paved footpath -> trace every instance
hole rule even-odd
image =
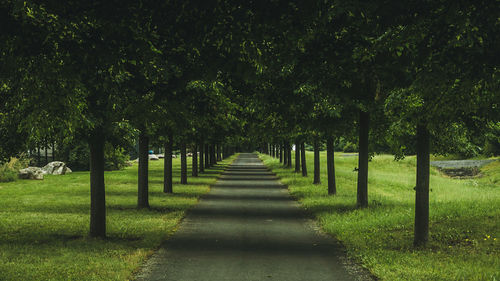
[[[280,184],[275,175],[271,173],[254,154],[242,154],[227,168],[208,194],[203,197],[197,206],[190,211],[178,230],[149,260],[137,276],[137,280],[201,280],[205,281],[276,280],[290,281],[299,280],[310,281],[333,280],[359,280],[349,273],[343,263],[345,254],[334,240],[317,232],[314,225],[289,195],[285,186]]]

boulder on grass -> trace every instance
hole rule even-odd
[[[53,161],[44,166],[42,169],[44,173],[44,174],[61,175],[62,175],[73,172],[68,168],[64,162],[58,161]]]
[[[44,173],[42,169],[38,167],[30,167],[23,169],[19,170],[18,175],[19,178],[22,179],[26,179],[43,180],[44,178]]]
[[[173,154],[172,157],[173,158],[177,158],[177,155]]]
[[[164,154],[158,154],[156,155],[159,159],[163,159],[164,158]]]
[[[149,160],[159,160],[159,158],[154,154],[149,154]]]

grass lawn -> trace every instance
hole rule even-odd
[[[356,196],[357,174],[353,169],[357,166],[357,157],[336,153],[335,163],[337,186],[337,196],[327,196],[326,153],[321,153],[322,184],[313,186],[313,152],[307,152],[307,165],[309,176],[305,178],[289,169],[284,169],[277,160],[265,155],[260,155],[265,163],[281,177],[281,181],[289,186],[290,193],[300,201],[303,207],[312,213],[319,221],[323,230],[339,239],[346,247],[350,256],[359,261],[376,276],[383,280],[500,280],[500,160],[482,168],[483,177],[471,179],[452,179],[442,175],[435,168],[431,169],[430,218],[430,241],[426,249],[414,249],[412,245],[414,216],[416,157],[408,157],[396,163],[390,155],[375,156],[369,164],[369,207],[365,209],[356,209]]]
[[[9,183],[0,183],[0,280],[129,280],[141,264],[176,228],[188,208],[196,204],[199,197],[209,191],[209,185],[215,182],[217,177],[234,158],[232,157],[207,170],[197,178],[188,177],[188,185],[180,185],[180,159],[173,159],[174,179],[174,195],[163,194],[163,160],[150,162],[149,190],[151,210],[137,210],[137,164],[120,171],[105,172],[106,185],[107,225],[108,240],[88,238],[90,197],[89,172],[77,172],[61,176],[46,176],[43,181],[19,180]],[[190,175],[190,157],[188,165]]]

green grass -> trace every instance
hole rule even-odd
[[[150,161],[150,170],[149,185],[151,210],[137,210],[137,164],[122,171],[106,172],[107,240],[88,238],[90,197],[89,192],[89,172],[77,172],[61,176],[48,176],[42,181],[19,180],[0,184],[0,280],[129,280],[141,264],[175,229],[184,215],[186,210],[197,203],[199,196],[209,191],[209,185],[214,183],[224,166],[232,161],[233,157],[221,162],[217,166],[196,178],[188,177],[188,185],[180,185],[180,159],[173,159],[174,177],[174,195],[163,194],[163,161]]]
[[[412,245],[414,216],[416,157],[408,157],[398,162],[394,161],[392,156],[384,155],[376,156],[369,164],[369,207],[365,209],[356,209],[356,195],[357,173],[352,170],[357,166],[357,157],[341,157],[342,153],[336,153],[335,165],[338,195],[334,196],[327,196],[326,153],[321,152],[321,185],[312,185],[313,161],[313,154],[308,152],[306,157],[309,176],[305,178],[289,169],[284,169],[278,160],[262,155],[264,162],[280,176],[282,183],[289,185],[290,193],[300,201],[303,207],[312,213],[318,220],[325,231],[342,241],[351,256],[382,280],[500,280],[500,162],[494,162],[482,168],[482,177],[470,179],[454,179],[441,175],[435,168],[431,169],[430,218],[430,241],[425,249],[414,249]]]

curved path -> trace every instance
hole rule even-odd
[[[334,240],[319,233],[297,204],[288,194],[286,187],[280,184],[274,174],[267,169],[255,154],[242,154],[227,168],[208,194],[203,197],[197,206],[190,211],[178,230],[146,264],[140,273],[136,276],[137,280],[201,280],[205,281],[274,280],[292,281],[297,280],[319,281],[324,280],[353,280],[358,279],[349,274],[342,262],[345,254]]]

